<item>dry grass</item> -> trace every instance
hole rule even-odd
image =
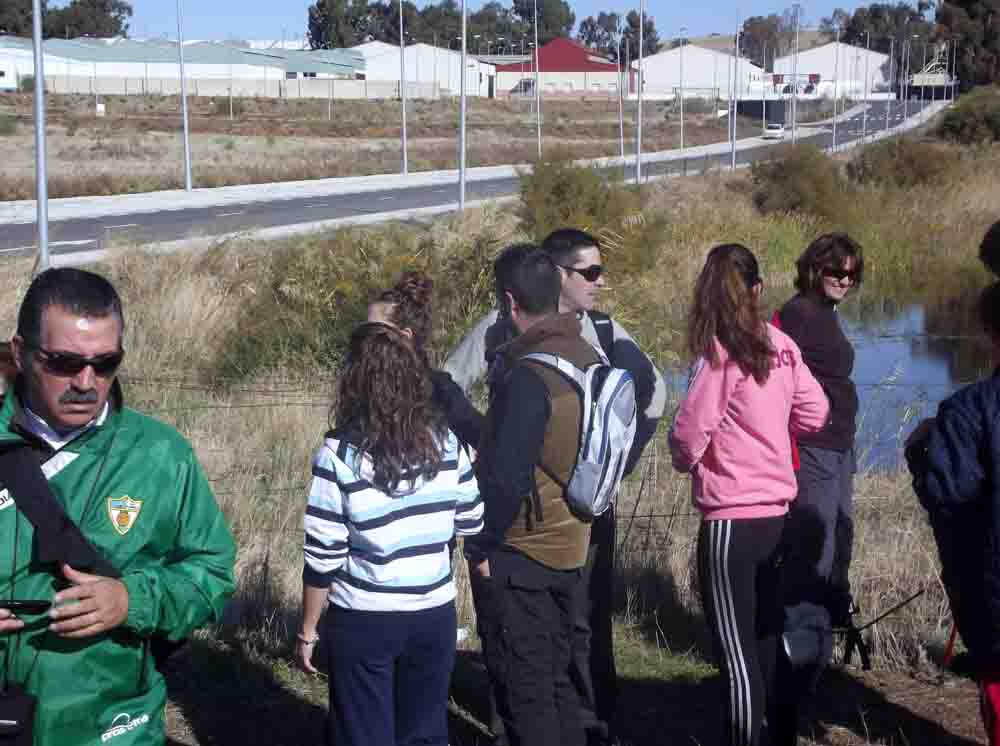
[[[207,101],[196,99],[192,122],[193,179],[196,186],[209,187],[398,172],[401,163],[399,106],[397,102],[339,102],[334,119],[327,122],[324,102],[283,102],[257,102],[240,104],[247,111],[239,121],[209,114]],[[138,100],[109,100],[109,118],[98,120],[84,113],[91,99],[56,97],[49,132],[50,197],[129,193],[181,188],[183,184],[183,157],[178,115],[167,112],[168,102],[152,98],[147,112]],[[523,105],[497,101],[475,101],[469,114],[467,163],[470,167],[533,162],[537,154],[533,114]],[[543,139],[581,158],[619,155],[618,106],[602,102],[555,102],[544,106]],[[408,119],[408,154],[411,171],[457,168],[457,104],[449,100],[413,102]],[[0,200],[31,199],[34,194],[34,147],[28,98],[14,96],[0,98],[0,116],[7,111],[17,114],[19,125],[11,132],[0,134],[0,156],[5,164]],[[679,120],[661,105],[649,105],[644,112],[644,148],[649,151],[675,148],[679,142]],[[704,115],[687,115],[685,144],[694,145],[726,140],[726,123]],[[634,152],[634,111],[626,111],[626,153]],[[758,134],[758,123],[740,120],[740,137]]]
[[[287,664],[287,644],[296,627],[301,581],[301,521],[310,455],[325,431],[336,367],[294,368],[278,363],[248,376],[222,379],[214,363],[226,340],[245,333],[243,311],[269,285],[275,246],[244,241],[199,256],[124,254],[101,267],[123,292],[128,320],[124,382],[130,404],[176,425],[194,444],[239,541],[238,590],[223,627],[204,637],[172,682],[174,736],[187,743],[209,743],[227,733],[242,733],[244,743],[301,743],[314,738],[296,724],[282,741],[268,726],[249,728],[244,701],[260,698],[263,713],[284,720],[294,711],[313,724],[322,714],[324,684],[295,673]],[[626,485],[620,502],[621,580],[619,651],[636,727],[634,743],[660,743],[665,732],[686,739],[714,716],[705,705],[714,701],[692,560],[697,521],[690,507],[687,480],[672,472],[659,436],[638,473]],[[866,619],[922,587],[925,595],[872,630],[882,679],[838,678],[852,707],[873,692],[894,702],[887,721],[866,736],[869,710],[842,716],[854,723],[848,735],[817,739],[829,743],[943,743],[931,685],[909,694],[895,671],[932,671],[950,620],[939,583],[932,539],[903,473],[868,474],[857,479],[857,532],[852,579]],[[669,181],[645,196],[647,213],[663,213],[667,228],[654,240],[655,265],[642,273],[615,272],[606,307],[631,330],[663,369],[677,366],[687,295],[707,248],[722,240],[739,240],[755,248],[762,260],[773,306],[787,297],[792,259],[825,224],[811,217],[758,214],[751,205],[744,177],[714,176],[703,181]],[[946,276],[966,284],[983,280],[974,258],[978,237],[993,218],[1000,181],[994,155],[967,168],[960,186],[903,193],[872,189],[857,207],[851,231],[862,236],[872,269],[870,285],[896,297],[947,300]],[[485,308],[483,257],[523,235],[513,215],[493,209],[436,222],[428,227],[385,228],[291,241],[284,247],[358,265],[353,276],[368,283],[382,278],[349,250],[353,244],[377,247],[400,266],[415,262],[447,277],[434,344],[436,356]],[[9,333],[31,266],[19,260],[2,265],[8,293],[0,308],[0,323]],[[895,735],[897,718],[922,707],[920,738]],[[205,723],[203,691],[209,690],[233,725]],[[972,733],[975,725],[963,703],[952,732]],[[460,576],[460,615],[466,624],[472,619],[466,582]],[[632,266],[628,257],[609,249],[611,268]],[[678,702],[667,711],[688,720],[663,721],[662,701]],[[475,667],[463,667],[471,682],[462,692],[477,691]],[[364,307],[359,292],[348,287],[352,309]],[[454,257],[452,263],[430,261],[433,253]],[[451,741],[472,746],[477,738],[462,736]],[[884,697],[879,686],[895,688]]]

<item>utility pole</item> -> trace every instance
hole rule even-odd
[[[866,47],[865,70],[864,99],[864,105],[862,117],[862,143],[866,142],[867,132],[867,114],[869,94],[869,69],[870,47],[870,31],[866,31]]]
[[[402,0],[399,0],[399,12],[400,50],[400,86],[402,121],[401,140],[402,162],[402,176],[408,176],[407,129],[406,107],[407,99],[407,86],[405,60],[405,45],[403,19],[403,9]]]
[[[36,193],[38,252],[38,271],[44,271],[49,268],[48,209],[46,145],[45,79],[44,70],[44,50],[42,44],[42,17],[41,0],[33,0],[33,21],[32,25],[35,81],[34,91],[36,169]]]
[[[467,17],[466,0],[461,1],[461,38],[462,42],[461,55],[461,69],[459,78],[460,86],[460,116],[459,139],[459,202],[460,210],[464,213],[466,199],[466,91],[467,43]]]
[[[795,48],[793,64],[792,103],[792,140],[793,144],[797,142],[797,108],[798,86],[799,37],[801,5],[797,3],[793,5],[795,17]]]
[[[181,0],[176,0],[177,25],[178,29],[178,50],[183,127],[183,137],[185,176],[185,191],[192,192],[192,175],[190,141],[189,124],[183,44]]]
[[[738,88],[741,35],[741,22],[738,15],[735,39],[735,49],[736,53],[734,61],[734,75],[733,88],[734,94],[733,98],[731,122],[732,133],[731,144],[731,168],[735,173],[736,163],[736,149],[737,127],[736,119],[738,112],[739,92]]]
[[[682,26],[680,30],[681,37],[680,42],[680,104],[680,143],[681,157],[683,160],[685,147],[684,132],[684,94],[685,90],[684,71],[684,55],[685,35],[688,27]]]
[[[620,155],[624,169],[625,163],[624,122],[624,96],[623,85],[628,74],[628,70],[626,68],[624,76],[622,70],[622,56],[621,58],[622,47],[621,16],[617,17],[617,32],[618,36],[617,53],[616,55],[619,69],[618,89],[619,117]]]
[[[762,125],[762,134],[766,129],[766,91],[765,87],[766,71],[767,45],[764,43],[762,53],[762,70],[763,70],[761,82]]]
[[[641,185],[642,150],[643,100],[644,76],[643,62],[644,52],[644,34],[645,0],[640,0],[639,49],[638,54],[639,66],[638,75],[637,120],[636,163],[636,184]]]
[[[890,91],[895,91],[894,70],[894,39],[890,38],[889,67],[889,83]],[[886,103],[885,128],[886,132],[888,132],[890,128],[891,97]]]
[[[541,106],[540,79],[539,67],[540,65],[540,54],[538,36],[538,7],[537,0],[534,0],[534,45],[535,43],[534,58],[535,73],[534,77],[535,91],[536,115],[537,149],[539,162],[542,157],[542,139]]]
[[[835,63],[834,80],[834,101],[832,133],[832,138],[833,152],[836,153],[838,144],[837,137],[837,125],[839,82],[840,35],[841,29],[839,24],[836,29]]]
[[[922,65],[921,72],[922,80],[920,90],[921,109],[920,110],[920,118],[926,118],[925,92],[926,88],[926,74],[927,64],[926,60],[927,54],[927,41],[923,39],[922,60]]]
[[[909,82],[909,68],[910,46],[910,38],[905,39],[905,45],[902,51],[903,79],[901,82],[901,89],[903,96],[903,122],[908,118]]]

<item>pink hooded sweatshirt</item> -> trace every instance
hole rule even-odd
[[[681,404],[668,437],[674,467],[681,472],[692,472],[693,501],[706,520],[758,518],[784,515],[798,491],[792,461],[790,434],[818,432],[827,422],[830,407],[824,391],[803,362],[800,349],[791,338],[768,323],[768,334],[775,353],[770,374],[763,386],[733,362],[719,341],[715,341],[720,363],[715,368],[702,358],[696,362],[686,397]]]

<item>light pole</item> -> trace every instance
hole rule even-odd
[[[839,88],[839,69],[840,47],[840,37],[841,29],[839,24],[836,29],[835,61],[834,82],[834,100],[832,132],[833,153],[837,151],[837,107]]]
[[[799,44],[799,37],[801,5],[797,3],[793,5],[793,9],[795,16],[795,49],[793,63],[792,106],[792,139],[793,145],[797,140],[797,110],[798,76]]]
[[[405,61],[405,44],[403,20],[403,9],[402,0],[399,0],[399,21],[400,43],[400,87],[402,124],[401,135],[402,167],[402,175],[407,177],[408,173],[407,134],[407,120],[406,113],[407,93],[406,89],[407,85]]]
[[[761,87],[762,123],[762,133],[766,128],[766,91],[765,87],[766,69],[767,45],[764,43],[762,51],[762,68]]]
[[[537,0],[534,0],[534,42],[535,92],[536,114],[536,126],[538,159],[541,160],[542,156],[542,136],[541,113],[540,76],[539,70],[540,62],[540,52],[538,40],[538,5]]]
[[[731,122],[732,129],[731,148],[731,169],[735,172],[736,164],[736,149],[737,127],[736,119],[738,112],[739,93],[738,89],[740,52],[741,42],[741,23],[738,17],[735,46],[736,54],[734,61],[734,83],[733,88],[734,92]]]
[[[46,152],[46,123],[45,100],[44,53],[42,42],[42,17],[41,0],[32,0],[33,20],[32,25],[35,81],[34,92],[36,166],[36,194],[38,249],[38,271],[45,271],[49,266],[48,215],[47,173]]]
[[[925,92],[926,86],[926,74],[927,64],[926,60],[927,56],[927,42],[925,38],[922,43],[922,60],[921,75],[920,98],[921,103],[920,114],[920,118],[926,118]]]
[[[903,97],[903,122],[908,118],[909,81],[909,68],[910,46],[910,38],[905,39],[905,45],[902,50],[902,54],[903,78],[901,82],[901,90]]]
[[[176,7],[178,34],[178,57],[179,61],[181,96],[183,127],[183,138],[185,174],[185,190],[189,192],[192,190],[192,176],[190,142],[185,70],[183,45],[181,0],[176,0]]]
[[[870,47],[870,31],[866,31],[866,48],[865,69],[864,100],[864,106],[862,116],[862,143],[865,142],[867,134],[867,116],[869,93],[869,69]]]
[[[620,147],[620,156],[622,160],[622,167],[625,167],[624,119],[624,96],[623,85],[625,76],[622,75],[622,43],[623,37],[621,29],[621,17],[617,16],[617,42],[616,57],[619,70],[618,83],[619,125]],[[625,75],[629,72],[625,70]]]
[[[644,76],[643,62],[644,52],[644,24],[645,0],[640,0],[639,49],[638,59],[639,63],[638,76],[637,111],[636,165],[636,184],[641,185],[642,150],[643,100]]]
[[[682,161],[684,156],[685,143],[684,136],[684,94],[685,90],[684,71],[684,56],[685,36],[688,28],[683,25],[680,29],[680,50],[679,54],[680,58],[679,62],[680,72],[680,147]]]
[[[461,1],[461,41],[462,45],[461,52],[460,93],[459,159],[459,202],[460,210],[464,212],[466,200],[466,82],[467,50],[467,19],[466,0]]]
[[[889,82],[890,92],[895,91],[894,70],[894,39],[890,37],[889,68]],[[890,128],[890,120],[891,98],[886,103],[885,126],[886,133]]]

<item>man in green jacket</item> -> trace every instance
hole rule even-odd
[[[37,697],[34,746],[163,744],[166,686],[149,653],[153,636],[179,642],[199,626],[219,619],[225,600],[234,590],[235,543],[190,445],[173,429],[124,406],[116,374],[122,360],[124,321],[119,297],[109,282],[94,273],[65,268],[45,271],[32,282],[20,308],[17,333],[10,343],[18,373],[0,408],[0,451],[28,447],[39,463],[56,500],[102,558],[121,574],[116,579],[64,563],[41,564],[35,528],[4,488],[0,495],[0,599],[52,600],[52,609],[39,613],[0,609],[0,661],[7,661],[6,677]],[[0,483],[7,487],[8,477],[0,472]]]

